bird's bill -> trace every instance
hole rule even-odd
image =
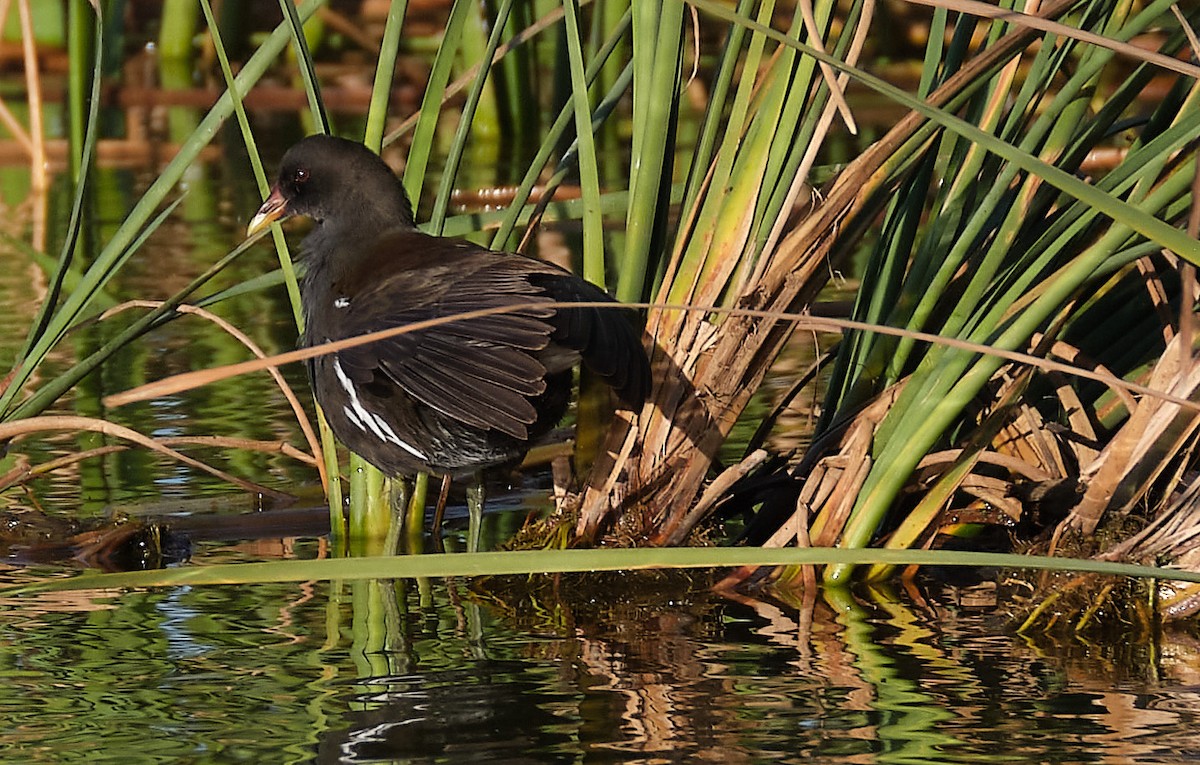
[[[288,216],[287,202],[277,186],[272,188],[271,193],[258,210],[256,214],[250,222],[247,229],[247,237],[252,236],[276,221],[284,219]]]

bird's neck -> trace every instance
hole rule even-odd
[[[359,243],[372,240],[388,230],[414,227],[414,215],[400,180],[389,172],[385,175],[366,173],[354,178],[354,182],[340,184],[332,198],[329,193],[319,199],[303,203],[297,212],[310,218],[317,224],[305,242],[315,252],[318,245],[329,252],[337,245],[352,242]]]
[[[375,198],[365,199],[360,198],[355,200],[354,214],[320,218],[314,218],[315,225],[303,242],[306,252],[312,255],[324,253],[339,253],[339,259],[369,250],[371,244],[388,232],[398,230],[415,230],[412,213],[404,198],[393,200]]]

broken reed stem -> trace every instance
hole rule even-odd
[[[276,499],[289,499],[289,495],[227,473],[165,445],[162,439],[152,438],[130,428],[105,420],[88,417],[69,415],[50,415],[23,419],[12,422],[0,423],[0,443],[33,433],[62,430],[95,432],[132,442],[200,470],[247,491]]]
[[[210,383],[253,372],[302,361],[378,341],[451,323],[535,308],[583,308],[616,309],[643,308],[656,310],[719,314],[794,323],[793,329],[834,332],[856,330],[907,338],[986,355],[991,355],[1048,372],[1058,372],[1101,383],[1115,390],[1144,395],[1194,411],[1200,411],[1200,403],[1140,384],[1127,381],[1106,372],[1089,369],[1028,354],[928,333],[857,321],[796,312],[758,310],[717,306],[697,306],[680,304],[596,301],[592,302],[530,302],[470,311],[413,323],[239,363],[178,374],[107,396],[103,400],[105,407],[117,407],[197,388]]]

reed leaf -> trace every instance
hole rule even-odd
[[[583,277],[602,288],[606,283],[603,225],[599,203],[600,187],[588,85],[585,77],[578,0],[564,0],[566,36],[571,83],[571,101],[574,112],[578,153],[578,166],[584,203],[583,220],[584,237],[583,258]]]
[[[237,247],[174,295],[169,298],[157,309],[148,312],[84,359],[72,365],[69,369],[53,378],[14,408],[7,420],[13,420],[40,414],[84,377],[96,369],[116,352],[155,326],[200,287],[220,272],[248,249],[253,240],[248,240]],[[170,215],[182,200],[178,199],[166,208],[147,226],[140,239],[134,242],[133,250]]]
[[[320,93],[320,89],[303,24],[307,17],[298,12],[296,4],[291,0],[280,0],[280,6],[287,21],[296,53],[296,58],[308,100],[310,113],[316,125],[318,132],[325,134],[331,134],[331,126]]]
[[[93,17],[92,59],[90,94],[87,100],[88,109],[80,124],[72,117],[73,136],[77,125],[84,130],[77,140],[72,139],[71,148],[78,146],[80,153],[77,159],[72,154],[72,162],[79,170],[74,175],[75,186],[70,214],[57,263],[47,285],[47,292],[30,327],[19,358],[27,358],[48,328],[66,281],[76,272],[75,283],[69,291],[74,294],[82,282],[73,266],[83,227],[86,202],[90,189],[90,178],[98,135],[98,115],[103,62],[103,33],[102,18],[96,13]],[[78,18],[78,3],[72,3],[72,18]],[[83,76],[72,67],[72,83]],[[100,292],[101,284],[92,288],[95,294]],[[16,389],[15,379],[10,385],[10,389]],[[82,87],[78,84],[74,84],[72,90]]]
[[[270,183],[264,169],[251,126],[242,101],[242,95],[233,74],[209,0],[202,0],[202,8],[225,81],[227,90],[232,100],[235,114],[260,196],[265,200],[270,191]],[[276,224],[271,227],[272,239],[279,258],[283,281],[287,289],[294,321],[298,331],[303,329],[304,316],[294,264],[281,228]]]
[[[470,12],[472,3],[467,0],[455,0],[451,8],[426,86],[403,174],[403,183],[406,193],[415,206],[419,205],[433,147],[445,91],[463,33],[463,29]]]
[[[42,593],[85,590],[117,592],[133,588],[249,584],[295,581],[501,576],[677,568],[709,568],[739,566],[771,566],[891,564],[1062,571],[1200,583],[1200,573],[1177,569],[1084,559],[940,550],[897,550],[818,548],[739,548],[714,548],[552,550],[440,554],[226,564],[104,574],[90,573],[0,589],[0,597],[27,597]]]
[[[531,209],[526,204],[543,168],[560,143],[574,116],[574,103],[564,106],[548,131],[516,191],[513,200],[500,221],[491,243],[492,248],[504,248],[511,237],[514,228]],[[631,13],[626,12],[615,26],[613,31],[589,63],[585,76],[589,88],[599,77],[611,55],[631,26]],[[628,88],[632,78],[632,64],[627,64],[603,98],[592,121],[593,132],[600,117],[608,114]],[[452,221],[447,221],[444,233],[449,234],[454,230]],[[606,210],[602,210],[602,216],[610,213]],[[560,169],[565,164],[560,161]],[[604,205],[602,196],[600,204]]]
[[[494,55],[499,45],[502,34],[515,0],[503,0],[491,24],[491,30],[479,68],[462,109],[462,114],[450,147],[430,218],[431,233],[441,234],[455,180],[469,136],[473,118],[482,98]]]
[[[388,106],[399,49],[404,17],[407,7],[407,0],[394,0],[390,5],[380,48],[372,91],[363,143],[377,153],[381,151]]]
[[[644,294],[648,275],[656,270],[655,263],[663,248],[668,208],[664,199],[672,177],[674,128],[677,118],[682,56],[683,3],[678,0],[664,0],[660,3],[634,3],[632,28],[634,60],[632,161],[629,180],[630,203],[625,222],[626,233],[625,250],[618,268],[617,299],[625,301],[641,300]]]

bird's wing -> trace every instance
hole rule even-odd
[[[448,322],[338,352],[338,360],[347,376],[379,398],[386,398],[389,382],[429,407],[465,424],[482,429],[494,429],[523,440],[538,415],[531,400],[545,391],[546,365],[538,358],[552,341],[554,309],[539,305],[553,300],[531,282],[521,260],[494,256],[479,247],[444,253],[424,253],[419,268],[396,268],[393,263],[405,261],[403,257],[385,265],[375,279],[353,286],[337,323],[337,336],[348,337],[472,311],[512,306],[513,311]],[[410,245],[424,240],[408,236]]]
[[[542,265],[550,266],[529,277],[530,281],[554,301],[561,303],[586,303],[607,305],[573,308],[559,308],[552,320],[555,330],[552,338],[555,345],[576,351],[590,370],[611,386],[625,404],[635,410],[639,409],[649,394],[651,382],[651,373],[633,311],[621,307],[597,286],[547,264]]]

